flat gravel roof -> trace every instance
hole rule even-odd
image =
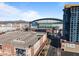
[[[11,44],[15,47],[20,48],[25,48],[30,46],[31,44],[31,46],[35,44],[38,40],[38,38],[45,34],[45,33],[34,32],[20,31],[15,31],[11,32],[8,32],[4,34],[0,35],[0,44],[10,43]]]

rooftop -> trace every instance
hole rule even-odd
[[[79,6],[79,4],[67,4],[63,7],[66,8],[68,8],[76,6]]]
[[[65,51],[61,51],[61,56],[79,56],[79,53],[71,52]]]
[[[21,31],[15,31],[13,32],[9,32],[5,34],[0,35],[0,44],[10,43],[14,46],[20,48],[25,48],[30,46],[31,44],[31,46],[35,44],[38,40],[39,36],[40,37],[44,34],[46,33],[33,32],[29,32]]]
[[[0,24],[4,24],[11,23],[30,23],[22,20],[17,20],[19,21],[0,21]]]

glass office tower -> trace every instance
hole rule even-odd
[[[73,4],[67,4],[69,5],[65,5],[64,9],[63,22],[63,31],[64,29],[63,34],[65,39],[71,42],[79,42],[79,5],[77,4],[71,5]]]

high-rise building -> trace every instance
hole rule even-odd
[[[71,42],[79,42],[79,4],[68,4],[64,6],[64,10],[62,11],[64,11],[63,20],[63,31],[64,29],[63,34],[65,39]]]

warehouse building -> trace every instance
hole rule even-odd
[[[47,34],[45,33],[33,32],[29,31],[31,32],[21,31],[15,31],[13,32],[8,32],[4,34],[0,35],[0,55],[3,56],[32,56],[37,55],[44,46],[46,44],[47,38]]]

